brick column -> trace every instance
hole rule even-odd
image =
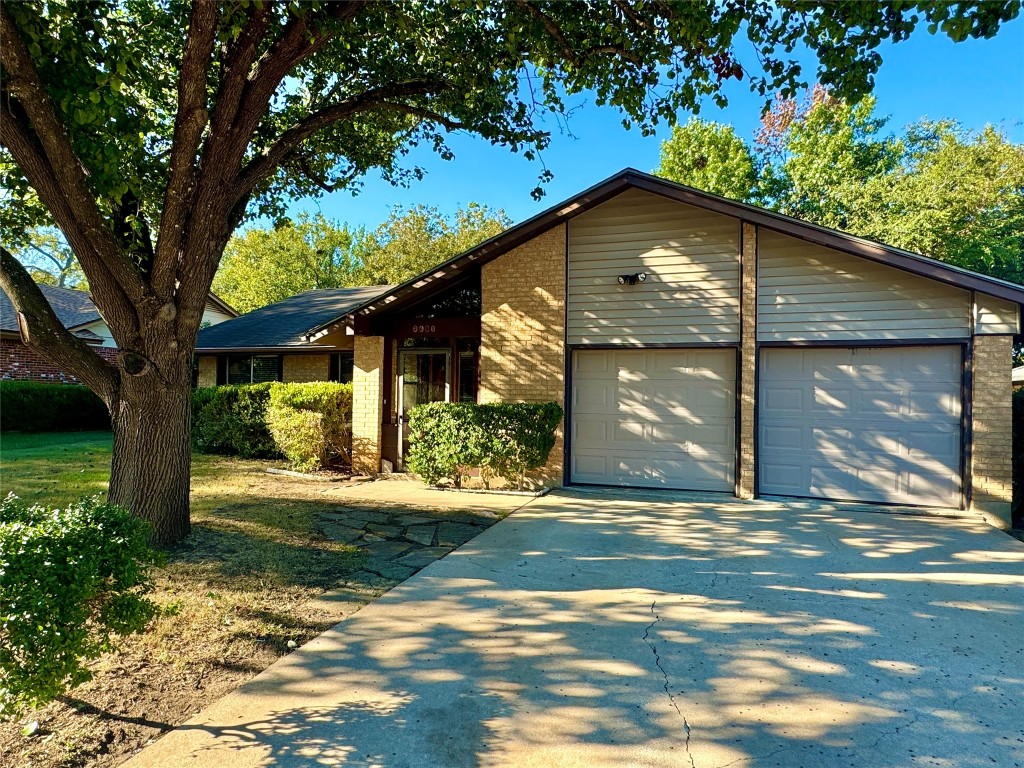
[[[971,476],[971,508],[984,516],[989,523],[1001,528],[1009,528],[1011,521],[1012,485],[1012,336],[974,336],[973,374]]]
[[[384,338],[379,336],[355,336],[354,343],[353,399],[352,435],[353,445],[352,456],[353,470],[364,474],[375,475],[380,472],[381,460],[381,443],[383,372]]]
[[[739,465],[737,469],[736,495],[740,498],[749,499],[755,496],[755,452],[756,436],[754,431],[755,415],[755,397],[757,306],[757,229],[755,225],[744,222],[742,228],[741,287],[741,322],[740,367],[738,381],[740,402],[739,421],[736,426],[739,436]]]
[[[556,402],[564,407],[566,241],[566,225],[560,225],[540,235],[482,267],[482,296],[480,385],[479,402]],[[556,442],[545,465],[535,476],[546,485],[561,486],[563,478],[563,426],[556,431]]]

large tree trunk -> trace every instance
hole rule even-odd
[[[190,531],[189,497],[190,489],[190,382],[184,374],[175,381],[161,381],[152,375],[122,377],[119,398],[111,410],[114,438],[109,497],[110,502],[126,507],[153,526],[151,542],[157,545],[172,544],[186,537]]]

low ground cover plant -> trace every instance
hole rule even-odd
[[[159,610],[147,596],[153,586],[149,570],[159,562],[159,555],[148,547],[149,526],[119,506],[101,503],[98,497],[84,499],[60,509],[28,504],[11,493],[0,504],[0,720],[8,719],[29,708],[45,704],[92,677],[86,664],[112,648],[117,637],[142,632]]]
[[[515,403],[478,404],[468,403],[432,403],[417,407],[410,414],[410,452],[408,458],[408,466],[432,485],[449,478],[458,488],[464,478],[472,469],[478,469],[486,487],[491,477],[498,476],[522,489],[530,483],[526,475],[544,465],[555,443],[555,432],[563,417],[563,409],[555,402],[539,404]]]

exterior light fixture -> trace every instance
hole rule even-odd
[[[623,285],[633,285],[645,282],[647,278],[647,274],[644,272],[638,272],[638,273],[619,275],[617,279],[618,284]]]

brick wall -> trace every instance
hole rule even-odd
[[[353,395],[353,421],[352,425],[353,443],[353,468],[360,473],[375,475],[380,472],[381,456],[381,442],[384,339],[378,336],[356,336],[354,344]]]
[[[494,260],[482,267],[482,290],[480,402],[556,402],[564,406],[566,237],[566,225],[560,225]],[[563,427],[560,427],[548,463],[536,474],[546,485],[561,485],[563,478]]]
[[[739,462],[736,489],[737,496],[746,499],[753,498],[755,482],[755,379],[757,360],[756,350],[757,294],[757,229],[755,225],[744,222],[742,226],[741,291],[741,339],[739,380],[740,392],[740,404],[739,423],[735,426],[739,431]]]
[[[51,383],[80,383],[76,377],[69,373],[61,370],[54,362],[23,344],[20,340],[10,339],[1,339],[0,344],[0,379],[36,381]],[[116,362],[117,349],[106,347],[92,347],[101,357],[111,362]]]
[[[204,355],[199,357],[198,362],[198,368],[197,387],[208,387],[217,385],[217,360],[216,356],[210,355]]]
[[[973,509],[984,515],[991,523],[1000,527],[1009,527],[1012,497],[1012,394],[1011,390],[1012,336],[974,336],[973,375],[971,477],[972,485],[971,504]]]
[[[329,380],[330,362],[329,355],[285,355],[283,358],[282,377],[283,382],[316,382]]]

